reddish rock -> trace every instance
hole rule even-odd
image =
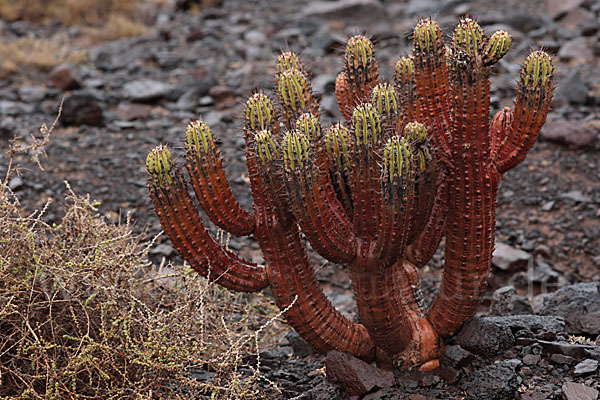
[[[536,365],[540,362],[541,358],[541,356],[540,355],[532,354],[528,354],[523,357],[523,363],[527,365]]]
[[[597,133],[595,129],[576,121],[562,120],[548,121],[542,129],[540,135],[540,139],[564,144],[574,148],[592,148],[597,140]]]
[[[599,392],[595,389],[590,387],[583,384],[571,382],[563,383],[562,390],[563,396],[565,400],[597,400]]]
[[[376,388],[384,388],[394,385],[394,375],[392,371],[382,370],[348,354],[337,351],[331,351],[327,354],[326,365],[326,373],[327,377],[330,382],[339,384],[344,387],[350,396],[360,396]]]
[[[76,68],[73,64],[69,63],[65,63],[58,66],[51,70],[48,77],[49,81],[49,85],[55,88],[62,90],[67,90],[76,89],[80,87],[79,77]]]
[[[577,8],[582,4],[583,4],[584,0],[546,0],[546,11],[548,15],[554,19],[559,18],[565,14]]]
[[[130,120],[144,119],[148,118],[152,112],[152,107],[147,105],[127,103],[122,103],[115,109],[115,113],[121,120],[132,121]]]

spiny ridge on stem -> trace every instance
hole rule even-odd
[[[262,164],[265,164],[272,161],[277,157],[278,152],[277,147],[270,132],[263,130],[254,135],[254,140],[255,152],[258,156]]]
[[[356,143],[357,144],[377,143],[380,136],[381,128],[380,118],[374,106],[369,103],[363,103],[356,107],[352,115],[352,124],[354,131]]]
[[[453,49],[455,52],[461,50],[465,51],[469,56],[476,57],[480,52],[484,41],[483,32],[479,24],[470,18],[464,18],[466,19],[461,19],[454,32],[453,39]]]
[[[401,180],[404,175],[405,177],[411,167],[412,153],[410,145],[406,139],[400,136],[392,136],[385,145],[383,159],[384,174],[391,182]]]
[[[245,122],[246,128],[252,130],[252,131],[267,130],[271,128],[273,124],[275,115],[275,111],[272,103],[267,96],[261,93],[255,93],[246,101],[245,116]]]
[[[308,138],[300,132],[296,130],[287,133],[284,137],[282,148],[283,152],[284,166],[287,170],[293,170],[297,167],[304,168],[306,163],[310,160],[309,155],[309,146],[310,146]]]
[[[186,140],[185,144],[186,148],[198,155],[202,152],[206,153],[215,147],[212,134],[209,125],[200,120],[189,123],[186,132]]]
[[[146,167],[149,174],[152,178],[152,184],[158,187],[163,187],[173,182],[172,163],[172,157],[171,153],[166,146],[159,145],[148,154],[146,161]]]
[[[349,133],[348,129],[341,124],[335,124],[328,128],[325,134],[325,146],[330,160],[330,164],[336,164],[341,166],[343,164],[350,165],[350,160],[348,150],[349,149],[348,144]]]

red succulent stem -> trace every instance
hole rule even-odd
[[[453,69],[451,102],[455,115],[453,126],[454,135],[452,143],[451,162],[448,179],[451,189],[447,193],[448,208],[447,213],[445,264],[443,278],[439,291],[429,312],[428,319],[438,334],[443,337],[454,334],[468,319],[474,315],[484,293],[491,264],[494,241],[496,196],[499,178],[490,156],[489,137],[489,72],[483,67],[475,68],[456,63]]]
[[[335,92],[338,103],[340,110],[346,121],[350,120],[352,113],[352,111],[357,104],[351,91],[348,82],[348,78],[345,72],[340,72],[337,77],[335,83]]]
[[[549,111],[553,92],[553,84],[551,78],[547,85],[525,85],[522,78],[517,93],[514,110],[506,109],[502,110],[495,116],[492,127],[494,136],[498,138],[493,149],[495,155],[497,168],[500,173],[504,173],[522,162],[530,148],[535,144],[538,135]]]
[[[358,256],[350,265],[351,277],[359,315],[361,322],[367,329],[369,334],[376,346],[384,351],[389,356],[399,353],[406,348],[412,338],[412,334],[406,311],[401,302],[401,297],[403,293],[398,291],[396,286],[394,266],[388,265],[382,265]]]
[[[319,174],[314,177],[314,171],[309,170],[316,167],[308,166],[305,170],[294,170],[288,175],[290,188],[290,202],[297,220],[304,234],[318,253],[330,261],[337,263],[348,263],[354,258],[354,237],[351,224],[335,194],[328,175]]]
[[[267,265],[269,280],[272,292],[280,309],[286,308],[297,298],[294,304],[285,314],[287,320],[302,337],[324,354],[332,350],[349,352],[362,359],[372,361],[374,357],[373,343],[364,326],[351,322],[334,308],[321,289],[300,238],[295,222],[283,223],[276,217],[278,213],[265,194],[269,189],[256,179],[253,193],[255,214],[258,218],[254,236],[258,241]]]
[[[287,309],[285,315],[288,322],[304,339],[324,354],[332,350],[347,352],[367,361],[373,361],[375,354],[374,345],[364,326],[352,322],[335,309],[323,292],[318,282],[305,250],[296,221],[291,217],[291,208],[289,204],[285,206],[274,200],[268,174],[272,174],[274,170],[260,167],[250,139],[252,135],[247,131],[246,161],[250,175],[256,221],[254,236],[258,242],[263,254],[267,268],[268,280],[277,305],[282,309]]]
[[[266,271],[264,267],[246,261],[240,258],[215,241],[205,229],[199,216],[195,210],[183,179],[180,174],[176,172],[174,182],[162,188],[149,185],[150,195],[153,201],[154,207],[161,223],[173,245],[184,257],[190,264],[192,268],[219,284],[230,289],[245,292],[252,292],[260,290],[268,286]]]
[[[254,217],[239,204],[233,195],[223,170],[221,158],[217,149],[210,149],[207,153],[203,154],[201,159],[189,149],[186,158],[186,164],[194,192],[203,210],[215,225],[232,234],[241,236],[251,234],[254,228]]]
[[[429,51],[414,51],[414,58],[415,71],[414,72],[418,102],[420,109],[420,114],[428,128],[433,143],[439,151],[437,155],[443,159],[451,153],[451,131],[452,121],[449,104],[449,84],[446,50],[441,42],[432,43],[433,48]]]
[[[422,230],[412,237],[406,253],[406,258],[418,267],[422,267],[429,262],[435,253],[445,233],[448,203],[447,202],[447,191],[448,185],[446,169],[438,165],[436,182],[437,182],[436,192],[427,222]]]

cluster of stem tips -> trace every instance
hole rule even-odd
[[[220,153],[209,126],[200,120],[189,124],[185,138],[185,175],[164,145],[156,148],[146,158],[149,192],[162,226],[175,247],[195,270],[231,290],[251,292],[268,287],[286,318],[302,337],[323,353],[336,349],[385,367],[436,368],[440,348],[475,312],[485,291],[494,245],[496,196],[502,174],[522,161],[534,143],[548,113],[554,87],[552,61],[544,51],[532,51],[522,66],[514,107],[501,110],[490,120],[490,77],[494,65],[510,50],[512,38],[502,30],[488,37],[473,18],[461,18],[448,46],[437,23],[429,18],[420,20],[415,27],[412,54],[400,57],[395,65],[393,81],[387,82],[380,77],[373,43],[361,34],[349,39],[343,56],[343,68],[336,80],[335,92],[343,119],[323,128],[317,97],[313,94],[308,72],[297,55],[289,50],[278,57],[275,76],[276,88],[272,96],[257,91],[246,102],[243,127],[253,204],[249,211],[236,201],[224,173]],[[306,252],[306,240],[325,260],[348,267],[361,323],[354,322],[338,312],[323,293]],[[264,257],[264,266],[246,261],[213,239],[201,220],[200,208],[216,226],[236,235],[251,235],[258,242]],[[419,283],[419,269],[427,264],[445,236],[443,281],[431,306],[424,310]]]

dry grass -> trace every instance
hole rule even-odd
[[[39,71],[46,72],[55,66],[68,61],[79,63],[86,59],[86,48],[103,41],[141,35],[146,33],[156,10],[163,2],[162,0],[141,0],[137,1],[119,0],[0,0],[0,16],[8,20],[22,20],[37,24],[59,23],[64,26],[80,26],[82,34],[74,38],[61,33],[46,38],[26,37],[0,37],[0,76],[7,76],[27,67],[32,67]]]
[[[25,67],[32,67],[40,71],[45,72],[62,63],[69,61],[69,62],[80,63],[86,60],[87,56],[85,50],[73,48],[65,35],[58,35],[50,39],[42,38],[21,37],[8,41],[0,39],[0,76],[6,76],[14,73]]]
[[[264,392],[259,387],[259,365],[245,365],[244,359],[270,338],[268,326],[280,314],[271,301],[233,293],[211,284],[187,267],[152,269],[146,258],[147,245],[132,235],[129,223],[118,226],[112,225],[97,211],[96,204],[71,192],[66,199],[65,214],[60,223],[51,225],[44,222],[44,210],[26,214],[4,181],[0,186],[0,399],[157,399],[202,398],[235,399],[262,398]],[[197,369],[212,371],[215,375],[208,381],[195,381],[189,372]],[[39,152],[41,146],[22,146],[8,155],[30,151]],[[47,143],[52,129],[42,129],[43,138],[33,144]],[[239,371],[244,365],[246,374]]]
[[[44,1],[36,0],[0,0],[0,15],[4,18],[10,20],[23,20],[34,23],[58,22],[68,26],[78,25],[82,26],[99,25],[104,24],[111,16],[120,15],[128,18],[132,21],[141,22],[145,16],[142,12],[141,6],[149,1],[123,0],[48,0]]]

